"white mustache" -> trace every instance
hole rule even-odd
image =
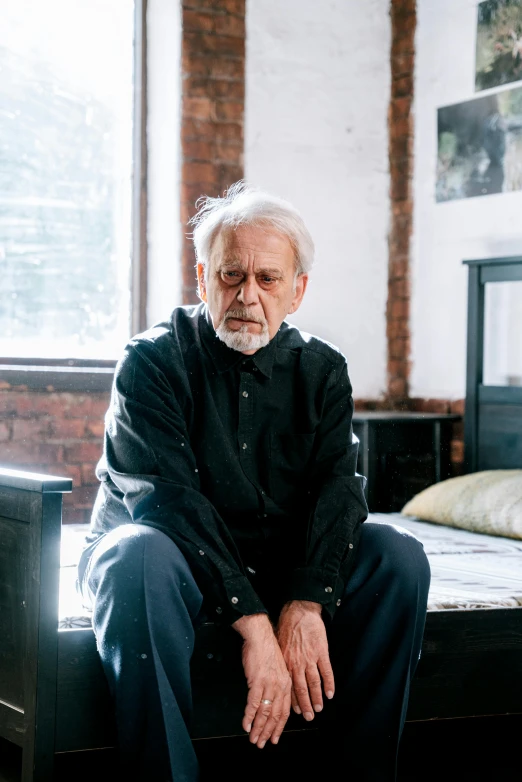
[[[225,322],[230,319],[236,319],[247,320],[258,323],[263,326],[266,324],[266,320],[258,317],[254,315],[248,309],[244,308],[242,309],[230,310],[226,312],[224,318]]]

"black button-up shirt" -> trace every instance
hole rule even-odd
[[[204,596],[206,611],[216,620],[231,623],[243,615],[267,611],[266,600],[273,600],[280,607],[289,600],[300,599],[320,603],[331,618],[339,604],[356,552],[360,524],[367,516],[362,477],[355,473],[358,446],[351,427],[353,404],[345,357],[332,346],[284,322],[271,342],[250,357],[230,349],[216,336],[206,305],[175,308],[170,321],[156,326],[131,340],[116,368],[110,407],[106,417],[104,452],[96,471],[101,484],[93,515],[89,543],[119,524],[133,522],[150,525],[166,533],[182,551]]]

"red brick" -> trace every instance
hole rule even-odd
[[[9,442],[2,446],[2,460],[5,465],[27,465],[39,463],[45,466],[45,472],[51,472],[50,467],[63,462],[63,446],[59,445],[44,443],[39,443]]]
[[[396,359],[388,359],[388,373],[390,377],[401,377],[406,378],[408,373],[408,363],[406,360]]]
[[[410,200],[406,201],[393,202],[392,206],[392,214],[394,218],[400,218],[403,220],[411,221],[412,216],[413,212],[413,202]]]
[[[213,78],[220,79],[225,79],[237,81],[244,85],[244,72],[245,74],[244,60],[227,60],[223,59],[217,60],[212,59],[211,70]]]
[[[184,117],[200,120],[211,120],[215,118],[214,102],[208,98],[202,97],[193,98],[189,97],[183,97],[183,113]]]
[[[209,162],[189,161],[191,162],[185,162],[182,167],[182,178],[184,182],[191,183],[215,183],[217,179],[217,173],[215,165]]]
[[[100,442],[86,441],[65,447],[65,459],[66,463],[79,464],[87,462],[97,462],[102,454],[102,446]]]
[[[99,482],[95,474],[95,470],[96,464],[92,463],[87,464],[81,464],[81,481],[82,485],[98,485]]]
[[[209,32],[213,32],[214,28],[214,15],[212,14],[185,8],[183,11],[182,20],[183,31]]]
[[[83,484],[80,466],[64,463],[60,464],[60,468],[61,474],[72,479],[73,483],[73,487],[78,487]]]
[[[87,418],[96,420],[103,419],[108,408],[110,400],[110,393],[105,394],[94,394],[87,396],[81,396],[74,400],[74,404],[71,404],[66,413],[65,417],[76,418]]]
[[[244,17],[227,15],[222,15],[220,16],[216,16],[214,22],[215,34],[241,38],[244,42],[245,36],[245,22]]]
[[[453,439],[460,440],[464,440],[464,424],[463,420],[459,420],[452,423],[452,433]],[[451,403],[450,405],[450,412],[451,410]]]
[[[409,316],[409,301],[402,299],[396,299],[391,301],[390,312],[390,317],[393,319],[402,319],[407,320]]]
[[[218,121],[233,122],[239,122],[243,120],[244,108],[243,102],[223,101],[218,101],[215,105],[215,116]]]
[[[391,378],[388,385],[388,392],[390,396],[401,397],[407,397],[408,393],[407,394],[408,387],[407,382],[405,378],[397,378]]]
[[[454,463],[462,463],[464,460],[464,441],[454,440],[451,443],[451,461]]]
[[[392,278],[389,282],[388,291],[389,289],[389,296],[392,296],[394,298],[401,298],[405,299],[409,298],[410,294],[410,283],[408,278],[404,277],[405,278]]]
[[[390,278],[403,278],[407,276],[409,272],[409,265],[407,257],[401,258],[394,257],[390,259],[389,274]]]
[[[387,333],[388,339],[403,338],[407,338],[410,336],[409,329],[409,324],[407,320],[401,319],[393,320],[389,319],[387,325]]]
[[[390,358],[405,359],[409,358],[410,352],[410,340],[407,338],[394,338],[389,340],[389,354]]]
[[[183,50],[187,49],[205,54],[213,54],[220,57],[243,59],[245,54],[244,41],[236,37],[207,35],[199,33],[190,32],[186,32],[183,37]]]
[[[183,142],[183,153],[185,160],[211,161],[214,157],[214,145],[211,141],[192,140]]]
[[[451,413],[452,413],[464,416],[465,410],[465,399],[455,400],[451,401],[450,406]]]
[[[241,16],[245,16],[245,0],[184,0],[183,5],[182,3],[184,9],[190,9],[207,12],[215,12],[231,14]]]
[[[96,420],[88,420],[86,423],[86,435],[97,438],[101,440],[104,435],[105,427],[104,420],[94,421]]]
[[[188,74],[188,73],[183,76],[183,92],[186,98],[198,98],[202,99],[207,98],[213,100],[229,100],[244,101],[244,82],[225,79],[216,78],[214,74],[210,75]]]
[[[12,423],[12,437],[13,441],[32,442],[45,440],[49,437],[51,424],[51,419],[47,416],[35,419],[14,419]]]
[[[415,405],[414,409],[418,412],[445,414],[449,412],[449,404],[448,400],[443,399],[419,398],[411,401]]]
[[[85,435],[85,419],[80,419],[54,418],[51,424],[51,439],[73,440],[82,439]]]
[[[216,7],[227,12],[229,14],[241,16],[245,17],[245,0],[213,0]]]

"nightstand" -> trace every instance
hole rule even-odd
[[[370,512],[389,512],[400,511],[404,504],[416,494],[428,486],[451,476],[450,449],[452,425],[462,417],[454,414],[409,413],[411,412],[354,412],[353,421],[353,431],[360,441],[357,471],[367,477],[366,495]]]

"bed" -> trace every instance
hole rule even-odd
[[[74,587],[75,566],[85,531],[75,525],[61,526],[61,494],[72,490],[71,480],[0,469],[0,736],[23,747],[22,782],[51,780],[55,753],[114,746],[114,730],[109,696],[87,611],[79,605]],[[373,520],[406,526],[424,542],[433,574],[422,654],[411,692],[407,720],[425,720],[501,714],[522,713],[522,540],[480,534],[433,524],[397,514],[375,514]],[[522,387],[483,385],[484,302],[486,286],[489,282],[522,281],[522,257],[469,262],[467,397],[465,423],[466,458],[469,470],[522,468]],[[240,723],[246,697],[246,685],[240,663],[240,638],[234,631],[208,623],[197,630],[192,666],[194,709],[193,739],[242,734]],[[287,730],[315,729],[292,713]]]

